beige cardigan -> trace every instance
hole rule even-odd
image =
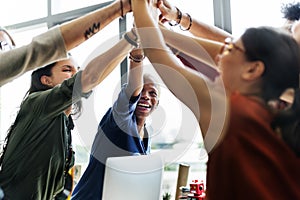
[[[5,84],[9,82],[28,71],[40,67],[44,66],[49,63],[54,62],[61,59],[67,58],[67,51],[64,44],[64,41],[59,28],[55,27],[42,34],[39,35],[33,38],[32,42],[29,44],[6,52],[0,53],[0,87]]]

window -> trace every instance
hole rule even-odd
[[[273,0],[272,3],[268,1],[261,1],[257,0],[249,1],[245,1],[231,0],[231,9],[232,27],[232,31],[233,35],[238,36],[244,32],[246,28],[250,27],[254,27],[266,25],[269,26],[278,27],[282,26],[284,21],[283,16],[281,12],[281,8],[282,4],[291,3],[295,1],[291,0]]]
[[[0,16],[0,25],[3,26],[19,23],[31,20],[36,19],[42,18],[47,16],[47,1],[45,0],[28,0],[24,1],[14,0],[8,0],[10,1],[5,1],[5,3],[2,1]]]
[[[70,11],[86,7],[102,3],[109,2],[106,0],[83,0],[85,1],[79,0],[51,0],[51,8],[52,14],[56,14]]]
[[[30,72],[28,72],[23,75],[9,83],[1,87],[0,88],[0,131],[1,141],[5,138],[7,132],[10,126],[14,121],[19,107],[22,100],[30,86]],[[21,29],[15,30],[11,30],[10,33],[15,41],[17,46],[21,46],[30,42],[32,37],[37,34],[45,32],[49,28],[47,28],[46,24],[40,24],[31,26]]]

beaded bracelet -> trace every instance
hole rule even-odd
[[[189,18],[189,23],[190,21],[188,28],[184,29],[180,24],[180,29],[184,31],[189,31],[192,25],[192,18],[187,12],[186,14]]]
[[[139,63],[143,61],[145,57],[142,53],[142,55],[137,55],[137,57],[133,56],[130,52],[129,59],[132,60],[134,62]]]
[[[178,21],[173,22],[173,20],[169,22],[169,25],[172,26],[176,26],[180,24],[182,17],[182,12],[176,7],[175,7],[177,11],[178,15],[177,14],[177,19]]]

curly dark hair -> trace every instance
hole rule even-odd
[[[299,20],[300,18],[300,2],[296,2],[298,3],[291,3],[283,4],[281,8],[281,12],[283,13],[283,17],[288,20],[293,21]]]

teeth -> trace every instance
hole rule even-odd
[[[150,108],[150,105],[145,104],[141,103],[140,103],[137,105],[144,107]]]

